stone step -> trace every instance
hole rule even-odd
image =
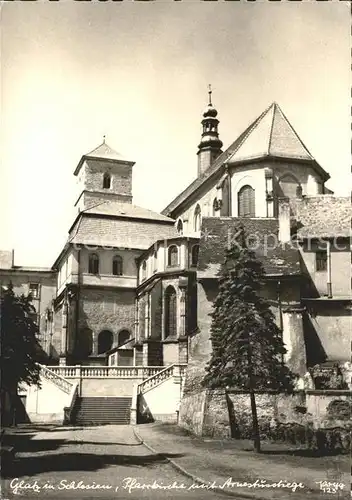
[[[109,398],[105,397],[83,397],[77,399],[73,413],[73,420],[75,424],[86,425],[96,425],[105,423],[118,424],[129,424],[131,411],[132,398],[128,397],[113,397]]]

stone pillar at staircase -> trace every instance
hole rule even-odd
[[[184,340],[179,339],[179,363],[182,364],[187,364],[188,362],[188,342],[187,338]]]

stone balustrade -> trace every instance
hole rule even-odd
[[[64,376],[47,367],[43,365],[40,365],[40,374],[46,379],[52,382],[57,386],[63,391],[68,394],[70,394],[73,388],[74,384],[73,384],[64,378]]]
[[[146,367],[140,366],[123,366],[119,367],[113,366],[85,366],[77,365],[75,366],[54,366],[50,367],[51,371],[61,377],[68,378],[107,378],[134,379],[134,378],[143,380],[151,377],[164,369],[160,366],[153,367],[153,366]]]
[[[186,365],[179,365],[173,364],[168,366],[156,373],[151,375],[150,377],[146,379],[138,385],[138,393],[141,394],[143,393],[167,379],[173,376],[181,379],[184,377],[186,369]]]

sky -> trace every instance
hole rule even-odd
[[[202,2],[198,1],[112,2],[78,2],[63,0],[59,2],[5,2],[1,7],[1,84],[0,249],[15,249],[15,265],[51,267],[66,240],[68,231],[74,219],[77,185],[73,173],[81,157],[102,143],[105,134],[107,144],[125,157],[136,162],[133,168],[133,203],[159,212],[197,176],[197,146],[200,140],[202,115],[207,103],[207,87],[210,82],[213,88],[213,102],[218,111],[220,137],[226,148],[273,100],[278,103],[314,157],[331,176],[327,186],[339,195],[350,195],[350,16],[347,2]]]

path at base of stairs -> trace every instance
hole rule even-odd
[[[257,454],[252,451],[253,447],[250,441],[203,439],[190,435],[174,424],[155,423],[136,426],[137,432],[144,442],[154,448],[157,452],[168,453],[172,450],[182,456],[176,460],[177,464],[195,477],[204,478],[206,483],[215,481],[217,485],[223,485],[231,479],[233,486],[223,488],[239,494],[245,494],[257,499],[281,499],[291,498],[297,500],[313,499],[320,500],[341,499],[350,498],[349,456],[345,455],[340,455],[329,457],[320,457],[306,456],[309,452],[287,444],[262,443],[262,453]],[[321,486],[324,481],[344,484],[344,488],[330,494],[322,491]],[[284,483],[291,483],[293,487],[287,488],[280,486],[249,487],[247,483],[277,484],[280,480]],[[247,482],[246,486],[235,484]],[[298,487],[299,483],[303,484],[303,488]]]

